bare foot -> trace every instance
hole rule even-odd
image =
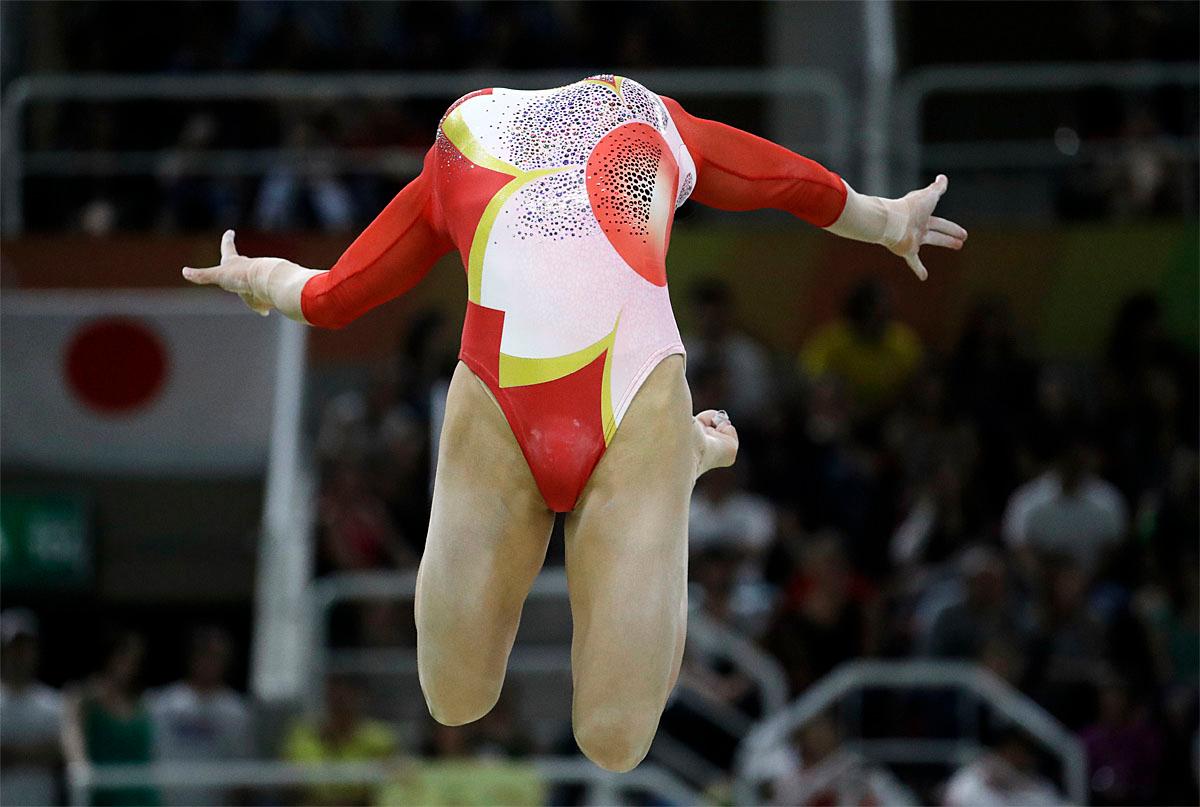
[[[698,476],[714,468],[731,466],[735,461],[739,444],[737,432],[724,410],[707,410],[695,415],[696,426],[702,437]]]

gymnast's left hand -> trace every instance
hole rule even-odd
[[[217,266],[202,268],[184,267],[183,276],[191,282],[200,285],[218,285],[223,289],[237,294],[253,311],[267,317],[273,306],[265,291],[271,270],[282,259],[268,258],[251,258],[239,255],[234,242],[234,230],[227,230],[223,235],[220,247],[221,260]]]

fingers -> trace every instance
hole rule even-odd
[[[233,230],[226,230],[222,236],[220,249],[222,262],[238,255],[234,242],[235,234]]]
[[[928,273],[921,261],[917,253],[913,252],[905,257],[906,262],[912,270],[921,281],[925,281],[928,277]]]
[[[922,239],[922,245],[926,244],[939,247],[943,247],[958,250],[962,248],[964,244],[963,239],[954,237],[940,232],[929,230]]]
[[[201,285],[219,284],[220,267],[198,268],[184,267],[182,271],[184,278],[193,283]]]
[[[695,415],[695,419],[700,422],[701,425],[707,428],[713,428],[715,424],[714,421],[718,411],[709,409],[701,412]]]
[[[939,174],[928,188],[936,193],[937,197],[939,197],[945,193],[948,187],[948,180],[947,176],[943,174]]]
[[[968,235],[967,231],[959,225],[953,222],[943,218],[935,216],[931,216],[929,220],[929,230],[939,232],[948,235],[963,241],[967,239]]]

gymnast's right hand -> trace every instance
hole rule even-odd
[[[220,248],[221,258],[219,265],[206,268],[185,267],[182,274],[188,281],[201,285],[217,285],[223,289],[237,294],[253,311],[267,317],[272,308],[277,308],[288,317],[304,322],[301,306],[302,288],[310,277],[320,273],[279,258],[251,258],[238,254],[234,241],[234,231],[228,230],[223,235]]]
[[[727,467],[734,464],[739,446],[737,431],[724,411],[706,410],[695,415],[695,421],[703,439],[702,452],[699,473],[703,473],[714,468]]]

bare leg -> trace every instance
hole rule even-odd
[[[428,536],[417,579],[415,610],[420,681],[431,715],[446,726],[474,721],[489,712],[498,699],[525,598],[543,563],[554,514],[546,507],[510,428],[488,388],[460,362],[451,382],[441,440]]]
[[[663,707],[679,673],[686,629],[687,529],[688,505],[703,451],[703,434],[691,415],[691,398],[684,379],[682,357],[672,356],[660,363],[640,390],[566,524],[566,561],[574,628],[572,658],[574,688],[573,717],[575,737],[583,752],[601,767],[619,772],[631,769],[645,756],[653,739]]]

